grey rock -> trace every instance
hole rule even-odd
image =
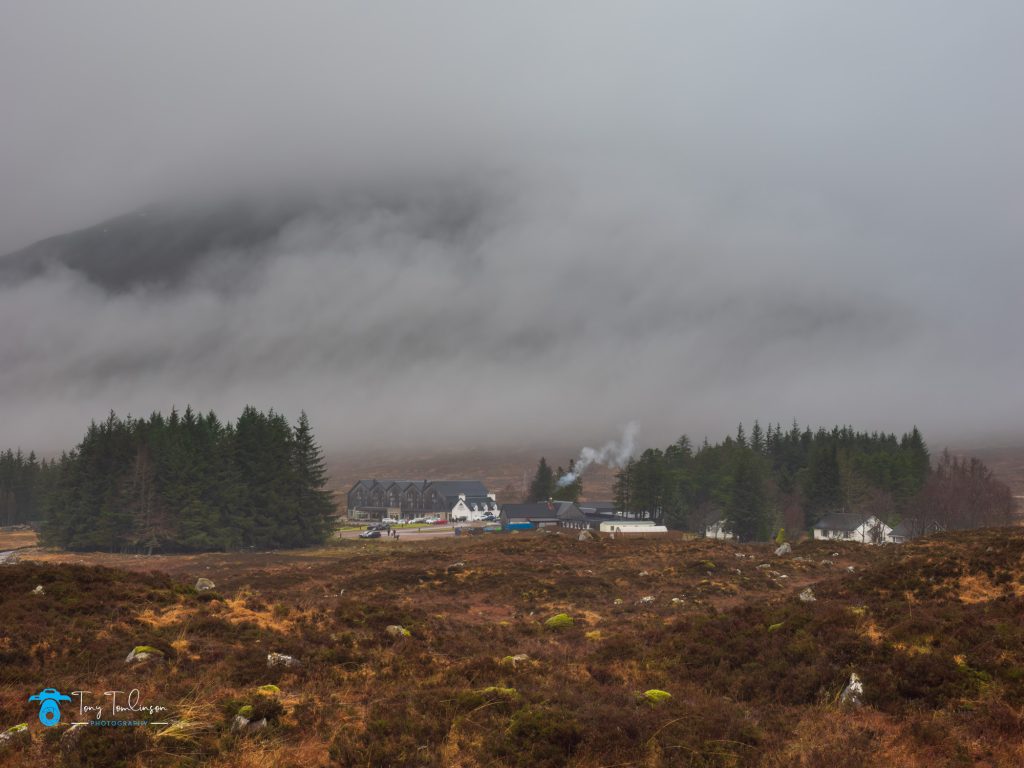
[[[76,723],[67,728],[61,736],[59,743],[59,749],[62,754],[66,756],[70,755],[76,751],[81,740],[87,732],[89,727],[86,723]]]
[[[45,588],[41,585],[37,585],[31,592],[31,594],[41,596],[45,595]]]
[[[642,604],[647,605],[653,604],[655,601],[655,597],[651,595],[648,595],[641,598],[639,602]]]
[[[850,573],[852,573],[856,570],[854,566],[850,565],[851,566],[847,566],[846,571]]]
[[[446,573],[456,573],[464,571],[466,567],[465,563],[460,561],[460,562],[453,563],[446,567]]]
[[[273,652],[267,654],[267,664],[268,668],[272,668],[280,666],[287,668],[299,667],[302,663],[297,659],[289,655]]]
[[[0,552],[0,565],[14,565],[18,563],[20,558],[16,551],[6,551],[4,552]]]
[[[265,717],[258,720],[251,720],[239,714],[232,720],[231,731],[238,733],[247,733],[261,730],[267,727],[267,721]]]
[[[164,654],[157,649],[146,646],[136,646],[128,655],[125,660],[125,664],[139,664],[149,662],[159,662],[164,660]]]
[[[775,555],[780,557],[786,555],[790,554],[792,551],[792,546],[786,541],[775,550]]]
[[[400,625],[390,625],[386,627],[385,632],[390,636],[394,638],[399,639],[411,636],[411,632],[407,629]]]
[[[31,734],[26,723],[22,723],[11,727],[0,733],[0,753],[10,748],[29,745],[31,741]]]
[[[214,589],[216,585],[213,581],[207,578],[202,578],[197,579],[195,586],[195,590],[200,592]]]
[[[812,602],[816,601],[816,598],[811,587],[808,587],[799,593],[799,599],[803,602]]]
[[[852,706],[861,706],[863,695],[863,683],[855,672],[851,674],[849,681],[841,693],[839,699],[840,703]]]
[[[589,530],[584,530],[580,532],[577,540],[583,542],[588,541],[594,541],[596,538],[593,533]]]

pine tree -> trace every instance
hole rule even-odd
[[[295,476],[299,501],[300,522],[302,529],[302,538],[305,545],[323,542],[331,530],[331,517],[336,509],[330,493],[325,488],[327,481],[327,473],[322,450],[315,440],[306,414],[303,410],[294,429],[293,449]]]
[[[769,530],[768,507],[764,475],[759,459],[750,450],[743,450],[737,454],[732,474],[732,489],[729,501],[726,507],[726,518],[730,531],[742,541],[763,540],[767,538]]]
[[[535,475],[530,485],[528,497],[528,502],[539,502],[546,501],[551,498],[555,488],[555,479],[552,471],[543,456],[539,462]]]

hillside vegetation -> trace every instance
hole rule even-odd
[[[580,541],[567,534],[525,534],[423,543],[347,542],[337,548],[262,555],[242,553],[143,558],[114,555],[26,554],[38,561],[0,567],[0,727],[29,722],[32,742],[7,749],[9,765],[180,766],[673,766],[1018,766],[1024,762],[1024,530],[994,529],[942,535],[900,547],[804,542],[781,558],[767,545],[662,539]],[[169,727],[94,728],[69,746],[61,727],[43,729],[27,696],[45,686],[74,690],[140,690],[145,700],[170,706]],[[163,660],[127,666],[125,656],[137,645],[156,649]],[[839,701],[852,672],[864,682],[860,706]],[[230,730],[239,710],[269,724],[255,732]],[[302,666],[267,666],[270,653],[292,655]],[[196,593],[195,576],[211,577],[217,588]],[[137,572],[156,564],[170,573]]]

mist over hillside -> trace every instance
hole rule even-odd
[[[51,453],[71,447],[89,420],[185,406],[234,414],[246,404],[296,417],[305,408],[329,451],[433,451],[604,443],[635,419],[641,447],[666,445],[685,431],[696,441],[734,433],[737,422],[839,424],[901,433],[919,425],[933,448],[1024,433],[1019,327],[1023,110],[1007,72],[1019,71],[1021,7],[1007,2],[978,9],[914,1],[886,9],[836,8],[794,0],[742,10],[696,3],[587,3],[556,11],[542,4],[352,8],[334,4],[304,14],[228,3],[215,11],[172,4],[141,16],[135,4],[102,0],[99,7],[67,3],[59,16],[34,6],[0,14],[0,89],[6,96],[0,180],[0,267],[0,444]]]

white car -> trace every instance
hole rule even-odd
[[[392,518],[385,518],[381,520],[381,524],[390,525],[398,525],[400,522],[400,520]]]
[[[428,518],[424,517],[419,517],[412,519],[410,522],[413,524],[420,524],[427,523]]]

